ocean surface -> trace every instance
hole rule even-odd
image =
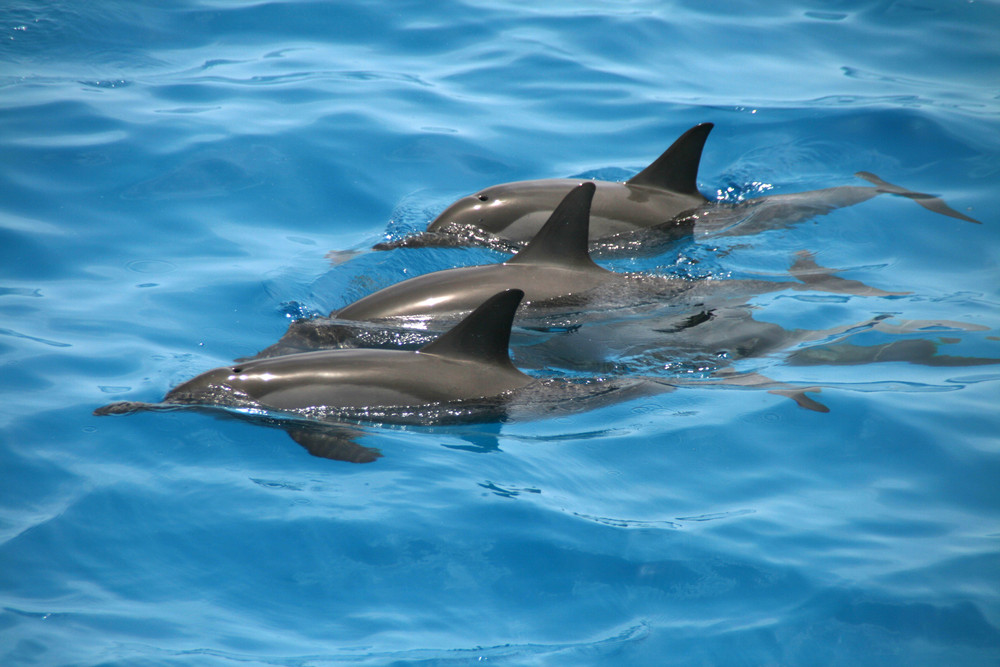
[[[981,0],[510,2],[144,0],[6,0],[0,8],[0,664],[7,665],[812,665],[997,665],[1000,661],[1000,128],[1000,4]],[[756,322],[815,334],[742,359],[706,340],[684,353],[650,344],[643,318],[565,332],[514,331],[513,356],[540,378],[583,372],[532,353],[549,336],[579,362],[604,354],[603,381],[649,374],[677,388],[542,419],[452,425],[363,425],[360,441],[385,455],[360,466],[311,456],[276,427],[182,411],[96,418],[93,409],[116,400],[157,401],[175,384],[273,344],[295,319],[323,314],[406,277],[459,265],[498,262],[506,256],[487,249],[419,248],[372,252],[372,245],[420,230],[451,201],[495,183],[555,176],[625,180],[654,160],[682,131],[712,121],[699,176],[700,191],[721,203],[864,183],[853,174],[865,170],[910,190],[936,195],[981,225],[935,214],[908,198],[886,195],[758,234],[690,239],[648,256],[601,261],[611,269],[706,279],[781,278],[801,250],[842,277],[902,295],[872,296],[781,290],[751,296],[736,330],[750,344]],[[753,386],[699,382],[698,353],[725,368],[807,388],[827,413]]]

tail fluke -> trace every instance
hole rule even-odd
[[[928,210],[939,214],[977,224],[981,224],[979,221],[953,209],[939,197],[924,193],[915,192],[899,186],[892,184],[869,172],[861,171],[854,174],[858,177],[873,183],[881,192],[910,198]]]

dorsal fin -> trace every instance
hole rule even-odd
[[[589,254],[589,230],[591,205],[596,187],[594,183],[588,181],[574,188],[565,196],[533,239],[511,259],[506,264],[557,264],[579,269],[596,269],[604,271],[594,263]]]
[[[512,324],[515,312],[524,295],[523,290],[511,289],[499,293],[489,298],[454,327],[420,349],[421,353],[438,355],[444,357],[470,359],[513,368],[508,349]]]
[[[651,187],[684,194],[700,195],[697,186],[697,176],[703,148],[708,135],[714,126],[712,123],[702,123],[690,129],[678,138],[663,154],[647,167],[626,182],[627,184]]]

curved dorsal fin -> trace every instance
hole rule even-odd
[[[647,167],[625,183],[630,184],[652,187],[684,194],[700,195],[697,186],[697,177],[702,151],[708,135],[714,126],[712,123],[702,123],[691,128],[677,139],[663,154]]]
[[[574,188],[566,195],[531,241],[512,258],[505,263],[510,264],[557,264],[579,269],[597,269],[604,271],[594,263],[589,254],[589,230],[591,205],[596,187],[594,183],[588,181]]]
[[[469,359],[514,368],[509,355],[509,343],[512,324],[515,312],[524,295],[521,289],[511,289],[496,294],[484,302],[455,326],[430,343],[420,348],[419,352],[445,357]]]

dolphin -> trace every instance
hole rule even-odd
[[[519,290],[509,290],[494,294],[448,332],[416,351],[355,349],[318,351],[247,362],[211,370],[183,383],[168,392],[160,405],[121,401],[96,409],[95,416],[186,406],[223,407],[271,411],[333,422],[375,416],[391,420],[392,416],[433,408],[425,414],[452,415],[471,404],[500,408],[506,395],[535,381],[514,367],[508,349],[512,319],[524,293]],[[290,436],[314,455],[365,463],[379,457],[379,453],[352,443],[339,432],[334,438],[311,426],[287,428]]]
[[[619,235],[627,235],[638,230],[655,229],[658,237],[668,241],[691,236],[695,218],[690,216],[709,202],[697,189],[697,173],[704,145],[713,123],[702,123],[688,130],[651,164],[626,182],[591,181],[596,189],[591,217],[590,242],[605,242]],[[454,202],[432,221],[424,234],[374,246],[376,250],[443,245],[486,245],[502,250],[518,249],[532,239],[568,190],[581,183],[580,179],[557,178],[514,182],[492,186]]]
[[[703,147],[714,124],[704,122],[689,129],[650,165],[625,182],[592,181],[596,185],[589,237],[592,250],[606,254],[643,252],[691,236],[745,235],[788,225],[847,206],[857,204],[883,193],[908,197],[933,212],[978,224],[977,220],[955,210],[938,197],[909,190],[887,182],[867,171],[854,174],[871,182],[873,186],[842,186],[801,193],[769,195],[734,204],[708,200],[697,188],[697,178]],[[374,245],[376,251],[402,247],[484,245],[503,251],[515,251],[532,239],[568,189],[581,180],[558,178],[514,182],[492,186],[455,201],[431,222],[424,233]]]
[[[708,201],[697,188],[697,174],[704,145],[714,124],[702,123],[688,130],[651,164],[624,183],[594,181],[597,191],[591,215],[591,239],[604,238],[642,228],[655,228],[664,235],[674,238],[690,234],[693,219],[684,213],[702,208]],[[439,231],[449,224],[471,224],[516,243],[523,244],[532,238],[561,194],[578,182],[571,179],[544,179],[510,183],[493,186],[457,201],[443,211],[428,227],[429,232]]]
[[[631,316],[669,301],[682,309],[693,303],[700,307],[706,297],[744,300],[749,296],[787,289],[824,291],[829,293],[874,296],[900,295],[834,276],[832,271],[816,265],[809,253],[801,254],[789,270],[794,281],[736,279],[726,280],[696,280],[682,277],[611,272],[595,264],[587,247],[591,203],[598,189],[594,183],[588,182],[572,187],[534,238],[510,260],[496,264],[446,269],[411,278],[368,295],[332,313],[329,317],[295,321],[279,342],[258,353],[254,359],[314,349],[345,347],[389,347],[426,342],[418,331],[437,330],[453,322],[490,295],[504,289],[522,289],[526,298],[516,318],[521,327],[548,330],[571,328],[598,318]]]
[[[263,358],[310,349],[352,346],[396,347],[401,341],[401,330],[387,336],[382,325],[398,324],[404,329],[425,329],[452,322],[498,291],[516,289],[525,293],[522,310],[531,309],[541,324],[552,311],[548,306],[579,308],[602,286],[620,285],[628,281],[628,276],[609,271],[597,265],[590,257],[587,242],[590,206],[596,187],[593,183],[582,183],[566,193],[536,237],[512,258],[503,263],[446,269],[411,278],[368,295],[330,314],[329,318],[316,318],[294,322],[281,340],[252,358]],[[378,322],[379,328],[356,327],[354,323]]]
[[[520,290],[505,290],[489,298],[453,328],[416,351],[373,349],[325,350],[236,363],[206,372],[171,389],[159,404],[124,400],[96,408],[94,416],[121,415],[145,411],[196,410],[281,429],[314,456],[355,463],[369,463],[383,456],[379,450],[355,442],[364,433],[358,424],[436,425],[470,423],[498,423],[504,420],[549,418],[592,409],[646,395],[672,391],[673,386],[656,378],[584,378],[570,381],[557,378],[535,378],[518,370],[511,361],[508,347],[514,314],[524,295]]]
[[[587,240],[591,214],[591,205],[597,186],[589,181],[567,189],[555,209],[547,214],[547,220],[527,245],[511,259],[497,264],[447,269],[415,277],[373,293],[331,314],[338,319],[371,321],[386,318],[420,317],[467,311],[483,300],[484,296],[505,289],[517,288],[524,291],[526,305],[584,294],[604,284],[622,279],[623,275],[609,271],[597,265],[590,257]]]

